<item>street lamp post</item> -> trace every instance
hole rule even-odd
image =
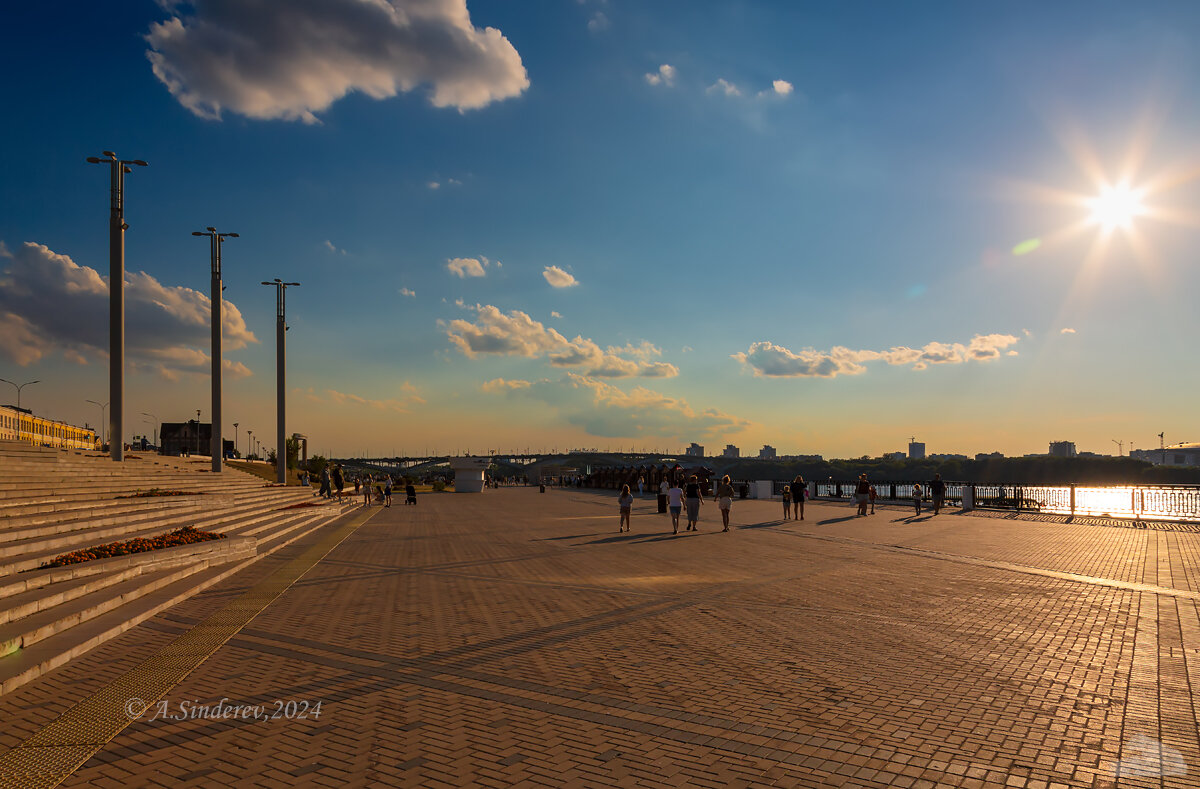
[[[201,410],[197,408],[196,413],[195,428],[196,450],[196,454],[200,455],[200,422]]]
[[[123,206],[124,175],[132,171],[130,165],[147,166],[144,160],[120,160],[112,151],[103,151],[104,158],[88,157],[87,162],[96,164],[105,163],[110,164],[111,176],[110,207],[110,262],[109,273],[110,307],[110,403],[113,408],[112,422],[109,429],[111,458],[119,463],[123,459],[124,329],[124,232],[128,226],[124,221]]]
[[[30,385],[40,383],[40,380],[29,381],[19,385],[12,381],[0,378],[0,382],[4,382],[14,386],[17,391],[17,399],[16,406],[19,412],[21,409],[21,392],[24,387]]]
[[[211,378],[212,386],[212,472],[220,472],[222,468],[223,451],[221,390],[222,360],[222,292],[221,247],[225,239],[239,237],[238,233],[218,233],[214,227],[208,226],[205,231],[193,231],[192,236],[208,236],[210,240],[211,274],[211,316],[212,348],[211,354],[212,370]]]
[[[95,400],[86,400],[86,402],[97,405],[97,406],[101,407],[102,414],[101,423],[101,443],[103,444],[105,440],[104,430],[105,422],[105,415],[104,417],[105,410],[109,405],[109,403],[101,403]]]
[[[253,455],[253,431],[248,428],[248,440],[247,455],[247,459]]]
[[[283,282],[279,277],[269,282],[265,281],[260,284],[275,287],[277,294],[277,439],[276,453],[277,482],[284,485],[287,479],[286,472],[285,407],[285,333],[287,329],[285,317],[285,294],[288,287],[300,286],[298,282]]]
[[[155,414],[147,412],[141,412],[143,416],[148,416],[152,418],[153,422],[152,422],[154,429],[154,443],[156,452],[158,451],[157,436],[158,438],[157,430],[159,423],[158,417]]]
[[[236,457],[238,438],[238,429],[239,423],[234,421],[233,425],[235,428],[235,439],[234,454]]]

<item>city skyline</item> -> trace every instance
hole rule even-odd
[[[20,7],[5,32],[9,123],[0,200],[0,379],[41,381],[21,393],[22,405],[44,416],[92,426],[107,398],[107,175],[83,161],[105,149],[149,161],[126,184],[126,438],[151,431],[143,412],[169,423],[209,414],[208,249],[189,235],[211,224],[242,235],[224,251],[224,435],[274,436],[274,301],[257,282],[278,276],[304,284],[288,297],[288,432],[309,435],[311,453],[394,455],[440,448],[772,446],[782,455],[882,456],[917,436],[933,453],[1025,455],[1064,435],[1086,452],[1147,449],[1192,438],[1190,342],[1200,325],[1189,298],[1200,283],[1190,252],[1200,234],[1200,151],[1196,148],[1200,10],[1184,3],[897,7],[864,10],[739,3],[636,5],[618,0],[581,0],[532,9],[498,2],[326,0],[303,7],[144,2],[59,16],[49,7]]]

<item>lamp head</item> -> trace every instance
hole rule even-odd
[[[202,236],[207,235],[206,233],[199,231],[193,231],[192,234],[194,236]]]
[[[237,238],[240,237],[238,233],[234,232],[223,234],[227,237]]]
[[[216,232],[216,231],[215,227],[209,226],[205,228],[207,229],[206,230],[210,232]]]
[[[89,163],[101,163],[102,159],[92,156],[94,157],[87,157],[86,161]]]
[[[132,160],[132,164],[139,166],[145,167],[149,165],[146,161],[138,159],[139,160]]]
[[[102,151],[103,154],[108,157],[112,159],[116,159],[116,155],[114,152],[108,151]]]

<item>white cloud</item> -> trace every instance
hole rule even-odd
[[[551,313],[551,317],[561,319],[562,315],[558,312],[556,311],[552,311]]]
[[[1064,328],[1060,330],[1060,334],[1077,334],[1076,330],[1073,328]]]
[[[152,25],[145,37],[154,74],[186,109],[203,118],[219,119],[225,109],[251,118],[317,121],[316,115],[350,92],[360,92],[374,99],[384,99],[428,84],[433,106],[472,109],[521,94],[530,84],[519,53],[498,29],[473,27],[465,0],[301,0],[294,2],[232,2],[222,0],[163,3],[171,18]]]
[[[108,282],[95,269],[81,265],[43,245],[26,242],[6,259],[6,268],[0,276],[0,354],[23,366],[58,351],[74,362],[107,356]],[[131,370],[157,372],[171,377],[190,372],[204,373],[209,371],[210,322],[211,304],[208,296],[191,288],[166,286],[144,272],[127,273],[125,286],[127,351]],[[257,341],[235,304],[224,300],[223,319],[224,349],[237,350]],[[244,365],[225,359],[225,369],[235,376],[251,374]]]
[[[486,275],[485,266],[487,262],[486,258],[479,259],[473,258],[454,258],[447,261],[447,269],[453,274],[460,278],[473,277],[483,277]]]
[[[557,266],[549,266],[544,268],[543,275],[547,282],[554,288],[565,288],[574,286],[579,283],[574,276]]]
[[[572,340],[534,320],[526,313],[514,310],[507,314],[490,305],[461,306],[476,312],[475,322],[458,319],[453,320],[446,326],[448,339],[466,356],[473,359],[482,354],[545,358],[555,367],[578,367],[591,377],[675,377],[679,370],[670,363],[649,361],[643,346],[602,349],[594,341],[578,336]]]
[[[933,364],[957,364],[972,361],[988,361],[999,358],[1004,350],[1018,341],[1016,336],[1003,334],[976,335],[968,344],[931,342],[918,349],[900,346],[884,351],[858,350],[837,346],[828,351],[820,351],[809,348],[796,352],[769,342],[757,342],[751,345],[747,352],[732,354],[734,358],[750,367],[756,376],[779,377],[835,377],[839,375],[856,375],[866,371],[865,362],[881,361],[891,365],[912,365],[912,369],[924,369]],[[1006,355],[1016,355],[1015,351],[1009,350]]]
[[[399,290],[399,292],[402,296],[409,297],[415,297],[416,293],[412,290],[406,287],[404,287]]]
[[[340,249],[329,240],[325,240],[324,245],[329,251],[335,254],[346,255],[347,253],[345,249]]]
[[[689,440],[713,438],[742,430],[751,425],[748,421],[714,409],[696,410],[688,402],[639,386],[627,392],[607,382],[586,376],[568,372],[561,380],[544,379],[536,382],[495,380],[484,383],[484,391],[495,394],[506,393],[509,397],[530,398],[549,406],[567,423],[581,428],[591,435],[603,437],[658,437]]]
[[[431,181],[427,183],[427,187],[432,190],[436,190],[440,188],[440,183],[437,181]]]
[[[707,93],[711,94],[716,93],[722,93],[727,97],[741,96],[741,91],[737,86],[729,82],[723,78],[719,78],[717,82],[707,88]]]
[[[789,82],[781,79],[777,79],[772,82],[772,86],[775,93],[779,95],[784,96],[791,94],[795,87]]]
[[[610,20],[603,12],[597,11],[589,21],[587,25],[589,31],[595,33],[607,30],[610,26]]]
[[[646,73],[644,77],[647,83],[653,86],[661,85],[667,87],[674,87],[676,76],[676,69],[672,66],[668,64],[664,64],[659,67],[657,72]]]

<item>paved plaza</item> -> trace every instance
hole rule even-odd
[[[874,516],[858,519],[851,504],[809,503],[805,521],[782,521],[779,502],[736,501],[730,533],[721,533],[719,513],[710,500],[702,509],[700,534],[673,534],[651,497],[636,502],[630,534],[617,534],[616,493],[518,488],[471,495],[423,494],[419,505],[348,515],[339,524],[348,536],[321,558],[314,535],[1,699],[0,750],[31,744],[61,716],[129,703],[114,687],[137,689],[151,659],[290,563],[312,566],[172,688],[118,734],[61,784],[66,787],[835,786],[965,787],[1200,786],[1200,535],[1185,531],[944,514],[913,520],[909,509],[882,506]],[[260,705],[278,718],[150,720],[157,711],[191,704]]]

